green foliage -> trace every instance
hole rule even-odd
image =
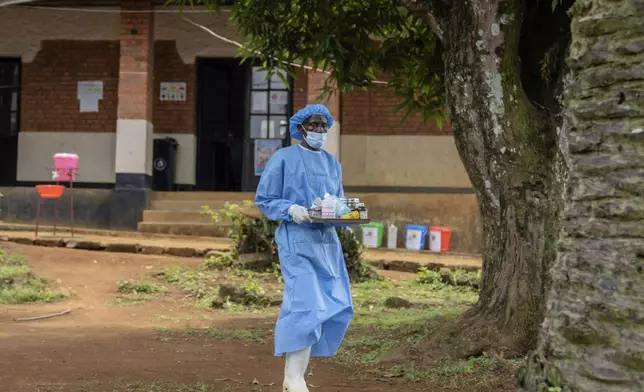
[[[204,263],[203,262],[203,267],[207,269],[222,270],[232,267],[234,263],[234,257],[230,254],[226,254],[228,255],[224,255],[213,257],[207,257]]]
[[[164,281],[178,286],[190,296],[199,301],[209,302],[210,298],[217,297],[217,274],[213,277],[206,271],[193,270],[189,268],[178,266],[169,266],[155,276]]]
[[[340,242],[343,250],[345,261],[351,282],[356,283],[379,279],[379,275],[369,266],[363,262],[364,245],[359,240],[355,233],[344,228],[338,228],[337,231]]]
[[[439,272],[432,270],[430,270],[426,267],[422,267],[417,273],[417,282],[424,284],[442,284],[441,276]]]
[[[321,97],[330,92],[333,81],[342,91],[373,86],[373,82],[384,76],[389,77],[389,86],[403,101],[394,110],[405,110],[405,118],[412,112],[421,112],[425,121],[434,116],[442,126],[444,97],[442,49],[438,41],[430,29],[408,9],[388,0],[329,0],[324,2],[279,0],[239,0],[232,8],[231,16],[241,35],[247,38],[240,52],[244,59],[259,59],[263,67],[269,71],[269,76],[276,72],[280,75],[293,74],[293,64],[308,65],[330,72],[330,77],[321,92]],[[169,3],[190,6],[201,4],[215,8],[222,0],[169,0]]]
[[[164,291],[166,289],[153,282],[146,280],[123,280],[118,282],[118,292],[125,294],[154,294]]]
[[[155,276],[160,279],[177,286],[186,293],[188,297],[196,300],[198,306],[211,309],[223,309],[229,312],[237,313],[247,311],[255,312],[264,310],[276,299],[281,298],[282,293],[281,288],[272,272],[264,273],[235,268],[217,269],[205,264],[196,269],[177,266],[169,266]]]
[[[439,289],[445,285],[460,286],[477,289],[480,285],[481,275],[481,270],[473,271],[469,271],[461,269],[455,269],[453,270],[445,268],[439,271],[431,270],[426,267],[422,267],[417,273],[417,282],[423,284],[431,285],[435,289]]]
[[[253,208],[253,202],[249,201],[245,201],[241,206],[236,204],[226,203],[223,209],[219,211],[213,211],[207,206],[203,206],[204,213],[210,216],[213,221],[217,223],[226,222],[230,224],[228,235],[233,241],[232,253],[231,256],[233,260],[240,254],[249,253],[259,253],[270,252],[276,256],[277,252],[274,241],[274,233],[278,226],[277,222],[273,222],[263,218],[258,219],[248,215],[247,211]]]
[[[0,248],[0,304],[14,304],[34,302],[53,302],[67,297],[65,293],[51,291],[47,286],[47,280],[32,273],[23,256],[9,254]]]
[[[278,226],[278,222],[273,222],[253,212],[254,204],[249,201],[245,201],[242,206],[227,203],[221,211],[217,212],[212,211],[209,207],[203,206],[204,213],[208,215],[216,222],[226,222],[230,224],[229,237],[234,241],[230,255],[210,258],[204,264],[207,268],[216,269],[224,269],[235,265],[235,261],[240,254],[251,253],[263,253],[270,252],[275,258],[272,269],[277,276],[279,269],[279,261],[277,257],[277,247],[275,243],[275,232]],[[349,275],[352,282],[360,282],[378,278],[377,273],[370,267],[364,263],[362,257],[364,250],[363,246],[354,233],[344,228],[336,228],[343,251]]]

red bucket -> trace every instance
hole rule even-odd
[[[59,185],[37,185],[36,188],[38,192],[40,197],[46,199],[55,199],[60,198],[64,194],[65,186]]]
[[[448,252],[449,250],[451,237],[452,233],[452,229],[445,227],[441,227],[435,226],[430,228],[430,250],[436,252]]]

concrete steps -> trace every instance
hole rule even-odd
[[[216,223],[207,215],[203,213],[203,207],[207,206],[213,211],[220,211],[226,203],[241,204],[246,200],[254,200],[254,193],[208,192],[155,192],[151,194],[149,209],[143,212],[143,221],[138,224],[138,231],[147,233],[215,237],[228,237],[229,224],[225,222]]]

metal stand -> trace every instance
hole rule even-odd
[[[35,236],[37,237],[38,236],[39,224],[40,214],[42,203],[44,198],[42,198],[39,193],[38,198],[36,214],[36,221]],[[57,227],[58,215],[59,203],[60,197],[55,199],[54,215],[53,230],[53,234],[55,237]],[[73,235],[73,230],[72,232],[72,237]]]
[[[65,173],[69,179],[68,184],[69,198],[70,228],[71,236],[73,239],[74,233],[74,202],[73,183],[73,179],[77,173],[77,169],[68,169],[66,173]],[[40,213],[43,200],[39,192],[36,213],[36,221],[35,236],[38,236]],[[56,234],[57,225],[59,212],[59,198],[55,199],[54,213],[53,232],[54,237]],[[60,185],[58,179],[55,185]],[[54,170],[57,172],[59,170]]]
[[[68,169],[66,174],[69,179],[69,200],[70,222],[70,228],[71,236],[73,239],[74,233],[74,199],[73,184],[73,180],[77,173],[77,169]],[[58,185],[58,180],[57,183]],[[57,211],[56,214],[57,216]]]

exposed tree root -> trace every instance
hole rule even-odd
[[[534,339],[528,335],[527,330],[520,320],[503,325],[496,318],[484,314],[476,306],[458,318],[449,321],[436,330],[428,341],[422,343],[417,347],[410,348],[417,354],[423,354],[435,359],[454,358],[465,358],[482,355],[483,353],[492,351],[501,358],[511,358],[523,356],[531,347]]]
[[[447,321],[433,330],[429,339],[407,349],[406,355],[410,357],[423,358],[432,361],[456,359],[462,359],[485,354],[503,359],[521,357],[531,348],[534,339],[527,335],[526,329],[521,325],[521,321],[509,323],[501,328],[497,327],[501,324],[493,317],[481,314],[482,312],[475,306],[460,317]],[[399,360],[401,356],[400,348],[399,350],[383,355],[385,362],[388,358]]]

